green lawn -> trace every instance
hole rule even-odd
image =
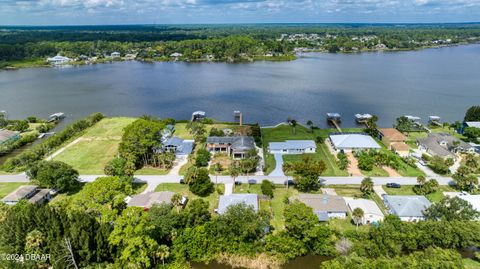
[[[23,185],[29,185],[29,183],[28,182],[16,183],[6,183],[2,182],[1,184],[0,182],[0,199],[5,197],[7,195],[15,190],[19,187]]]
[[[351,217],[349,216],[348,215],[346,219],[330,219],[328,222],[328,226],[339,233],[344,234],[345,232],[352,231],[357,231],[358,228],[359,233],[360,232],[363,231],[367,231],[371,228],[370,227],[369,225],[360,225],[357,227],[352,221]]]
[[[181,194],[183,196],[188,197],[189,200],[196,199],[203,199],[209,202],[210,208],[210,210],[213,214],[214,210],[218,207],[218,201],[219,195],[216,191],[207,197],[200,197],[190,192],[189,189],[188,185],[184,184],[174,183],[164,183],[158,185],[155,190],[156,192],[165,191],[170,191]],[[216,186],[223,191],[224,191],[224,184],[220,184]]]
[[[270,173],[275,167],[275,161],[273,155],[267,153],[268,142],[281,142],[287,140],[315,140],[317,136],[321,136],[325,138],[331,130],[324,130],[316,129],[313,133],[308,129],[302,126],[298,126],[294,129],[290,126],[282,125],[275,128],[263,128],[262,131],[264,151],[266,157],[265,158],[266,174]],[[325,144],[321,144],[317,149],[316,154],[306,154],[317,160],[323,160],[326,166],[326,171],[322,174],[325,176],[347,176],[348,173],[339,169],[337,165],[335,157],[329,152],[327,147]],[[284,155],[283,158],[285,162],[294,162],[302,159],[303,155]]]
[[[464,258],[463,261],[463,263],[465,267],[465,269],[476,269],[480,268],[480,262],[476,261],[472,259],[466,258]]]
[[[402,185],[401,188],[395,189],[397,188],[386,188],[384,185],[383,188],[389,195],[417,195],[413,190],[414,185]],[[443,192],[451,192],[455,191],[452,187],[448,186],[442,186],[444,185],[440,186],[436,192],[426,195],[426,197],[429,201],[433,202],[437,202],[441,200],[444,197]]]
[[[324,187],[329,188],[333,188],[339,196],[350,197],[362,197],[363,194],[362,193],[360,190],[360,185],[327,185]]]
[[[87,129],[79,142],[67,148],[61,153],[54,158],[54,160],[61,161],[71,165],[82,174],[103,174],[105,165],[118,154],[118,147],[121,141],[121,137],[123,134],[123,128],[135,120],[134,118],[107,118],[102,120],[95,125]]]
[[[376,166],[375,165],[371,171],[369,171],[361,170],[362,174],[367,177],[387,177],[389,176],[388,172],[383,169],[383,168]]]
[[[135,175],[164,175],[168,174],[169,170],[165,169],[158,168],[152,167],[143,167],[135,172]]]

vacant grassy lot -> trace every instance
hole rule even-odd
[[[135,120],[134,118],[122,118],[107,118],[102,120],[92,127],[86,130],[85,133],[78,142],[68,147],[62,152],[54,158],[54,160],[61,161],[71,165],[82,174],[104,174],[103,169],[108,162],[118,154],[118,147],[121,141],[121,137],[123,134],[123,128]]]
[[[168,174],[169,170],[159,168],[151,167],[143,167],[135,172],[135,175],[164,175]]]
[[[281,142],[287,140],[315,140],[317,136],[326,137],[331,130],[324,130],[316,129],[313,133],[308,129],[302,126],[298,126],[294,129],[293,127],[286,125],[282,125],[275,128],[263,128],[262,131],[264,152],[266,157],[265,156],[266,174],[270,173],[275,167],[275,160],[271,154],[267,153],[268,143],[271,142]],[[316,154],[306,154],[317,160],[323,160],[326,166],[326,169],[323,175],[326,176],[347,176],[348,173],[339,169],[334,156],[329,152],[327,147],[325,144],[321,144],[317,149]],[[283,157],[285,162],[294,162],[302,159],[302,155],[284,155]]]
[[[350,197],[362,197],[362,193],[360,190],[360,185],[327,185],[324,187],[329,188],[333,188],[339,196]]]
[[[207,197],[200,197],[190,192],[189,189],[188,185],[184,184],[174,183],[164,183],[158,185],[155,190],[156,192],[165,191],[170,191],[181,194],[182,196],[187,197],[190,201],[193,199],[203,199],[209,202],[210,210],[213,214],[214,210],[218,207],[218,201],[219,195],[217,191],[211,194]],[[221,189],[223,194],[224,188],[224,184],[220,184],[216,187]]]
[[[384,186],[383,187],[384,190],[390,195],[417,195],[413,190],[414,185],[402,185],[401,188],[396,189],[394,188],[388,188]],[[436,192],[426,195],[426,197],[429,201],[433,202],[437,202],[441,200],[444,197],[443,192],[451,192],[455,191],[452,187],[448,186],[439,186],[438,190]]]
[[[3,198],[7,195],[15,190],[19,187],[23,185],[29,185],[29,183],[28,182],[16,183],[2,183],[4,182],[0,183],[0,199]]]

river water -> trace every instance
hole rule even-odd
[[[267,125],[274,124],[292,117],[301,122],[311,120],[317,125],[324,126],[326,112],[340,112],[343,117],[343,127],[354,126],[353,116],[357,113],[370,113],[380,116],[379,126],[391,126],[396,117],[407,114],[419,116],[425,119],[430,115],[437,115],[450,122],[462,119],[465,111],[470,105],[480,104],[480,44],[403,52],[380,52],[352,54],[309,53],[292,62],[261,62],[236,64],[220,63],[194,63],[166,62],[156,63],[122,62],[65,68],[39,68],[0,72],[0,110],[7,110],[11,118],[22,118],[32,115],[45,117],[55,112],[65,112],[70,120],[85,116],[93,112],[102,112],[108,115],[138,116],[148,114],[187,120],[195,110],[207,111],[207,116],[225,121],[232,121],[234,110],[241,110],[246,121]]]

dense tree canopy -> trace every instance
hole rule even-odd
[[[60,192],[65,192],[77,190],[81,184],[78,180],[78,172],[69,165],[62,162],[56,161],[40,161],[34,165],[29,169],[28,174],[31,179],[37,181],[40,187],[55,189]]]

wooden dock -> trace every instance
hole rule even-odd
[[[329,122],[333,124],[338,131],[338,132],[342,132],[342,131],[337,121],[338,120],[332,119],[330,119]]]

